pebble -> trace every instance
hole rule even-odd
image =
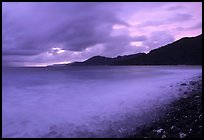
[[[55,131],[51,131],[50,130],[49,135],[56,135],[58,133]]]
[[[180,138],[184,138],[188,135],[187,134],[180,132],[179,135]]]
[[[157,133],[162,133],[163,131],[163,129],[159,129],[158,128]]]
[[[167,112],[166,114],[167,118],[165,118],[165,122],[169,122],[170,119],[170,123],[167,124],[169,125],[167,126],[158,124],[155,128],[151,129],[152,133],[147,133],[152,136],[149,137],[152,138],[150,137],[156,138],[154,137],[159,138],[157,137],[164,138],[171,137],[171,134],[174,138],[176,134],[177,136],[175,137],[181,138],[194,137],[194,132],[197,136],[197,132],[199,132],[198,134],[200,135],[200,130],[201,132],[202,127],[201,122],[202,117],[201,108],[199,108],[198,107],[199,111],[193,109],[197,109],[197,106],[199,107],[201,95],[196,92],[197,95],[193,95],[191,99],[189,97],[188,99],[182,98],[177,104],[175,108],[174,107],[172,112]],[[181,87],[184,89],[178,89],[183,91],[179,93],[183,93],[184,96],[186,96],[190,93],[190,89],[187,91],[185,91],[185,87]],[[182,104],[186,104],[189,103],[190,105],[190,109],[192,109],[192,113],[188,113],[186,109],[184,109],[188,106]],[[180,118],[178,115],[173,115],[178,112],[181,112]],[[187,83],[180,83],[177,85],[187,85],[191,83],[185,84]],[[162,120],[162,118],[157,118],[156,120],[158,119],[158,121]],[[164,130],[164,129],[168,131],[166,133]],[[161,107],[157,106],[155,107],[159,108]],[[194,125],[196,126],[194,131]],[[196,105],[194,108],[194,104]],[[148,137],[150,136],[145,135]],[[162,127],[162,128],[160,127],[161,125]],[[165,128],[168,127],[168,129]],[[184,123],[183,121],[184,119]],[[180,122],[181,120],[181,124]],[[189,121],[189,125],[188,123]]]
[[[162,138],[166,138],[166,135],[162,135],[161,139]]]
[[[183,83],[181,84],[182,86],[187,85],[186,83]]]
[[[172,125],[171,130],[175,128],[175,126],[173,126]]]
[[[202,115],[201,113],[199,116],[199,120],[202,116]]]
[[[53,125],[48,128],[51,130],[52,130],[56,129],[56,125]]]
[[[195,95],[195,98],[199,98],[198,94],[196,97]]]
[[[184,94],[187,94],[187,91],[185,91]]]
[[[151,130],[155,133],[158,131],[156,130]]]
[[[124,131],[123,127],[122,129],[121,127],[118,131],[122,134]]]
[[[191,85],[195,85],[195,82],[191,81],[190,82]]]

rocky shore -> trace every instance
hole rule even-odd
[[[130,138],[202,138],[202,85],[202,78],[200,75],[196,80],[192,80],[186,83],[179,83],[180,88],[181,87],[185,87],[189,90],[182,92],[182,97],[170,104],[167,109],[167,113],[166,113],[154,121],[150,124],[140,127],[136,134],[127,136]]]

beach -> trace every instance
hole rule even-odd
[[[186,83],[177,83],[177,86],[180,86],[180,93],[182,97],[180,99],[176,100],[166,107],[166,113],[153,121],[150,124],[141,126],[140,128],[137,128],[137,132],[133,135],[129,135],[128,137],[133,138],[202,138],[202,78],[203,77],[199,76],[197,78]],[[182,91],[183,86],[184,87],[188,87],[186,91]],[[161,110],[165,110],[164,108],[160,108]]]

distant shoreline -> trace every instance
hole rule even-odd
[[[121,66],[125,67],[128,66],[126,67],[133,66],[203,66],[201,65],[184,65],[180,64],[176,65],[170,65],[166,64],[168,65],[73,65],[59,66],[51,66],[53,65],[39,67],[39,66],[34,67],[36,66],[2,66],[2,68],[59,68],[74,67],[104,67],[102,66],[113,67]]]

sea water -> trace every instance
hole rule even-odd
[[[159,113],[154,110],[159,106],[165,106],[174,100],[180,98],[177,83],[185,82],[197,76],[200,76],[202,72],[202,66],[69,66],[64,67],[30,68],[2,68],[2,136],[5,137],[77,137],[122,137],[126,134],[133,131],[136,127],[149,122]]]

